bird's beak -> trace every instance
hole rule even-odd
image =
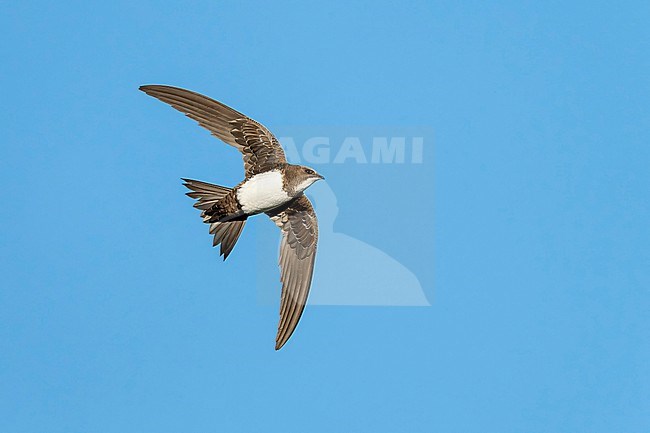
[[[316,176],[320,179],[318,180],[323,180],[325,179],[324,176],[321,175],[317,173]]]

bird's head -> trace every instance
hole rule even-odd
[[[287,167],[286,172],[290,189],[296,196],[300,194],[315,182],[325,178],[309,167],[297,165],[291,165]]]

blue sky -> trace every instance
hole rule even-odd
[[[649,186],[650,6],[643,2],[381,2],[332,5],[325,2],[31,2],[5,2],[0,6],[2,81],[0,172],[0,430],[4,432],[433,432],[640,432],[650,430],[650,318]],[[228,103],[277,131],[311,127],[326,131],[364,128],[429,128],[422,164],[313,164],[327,178],[339,208],[333,230],[386,253],[416,275],[431,307],[309,306],[295,334],[282,351],[273,350],[278,305],[259,301],[259,276],[275,266],[274,225],[260,218],[252,220],[227,263],[221,262],[178,179],[183,176],[234,185],[243,173],[237,154],[173,110],[137,91],[139,84],[171,84],[196,90]],[[251,263],[269,263],[263,271]]]

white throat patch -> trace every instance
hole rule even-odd
[[[299,184],[297,186],[297,191],[301,191],[301,192],[305,190],[314,183],[317,179],[315,178],[310,178],[308,179],[303,181]]]
[[[253,214],[267,211],[286,203],[292,198],[284,191],[282,175],[279,170],[273,170],[268,172],[255,175],[241,185],[237,193],[237,198],[243,210],[248,214]]]

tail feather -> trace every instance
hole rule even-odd
[[[232,190],[229,188],[200,181],[183,178],[184,184],[191,191],[185,194],[197,200],[193,207],[203,210],[207,210],[228,194]]]
[[[186,187],[192,191],[185,194],[198,201],[193,206],[203,211],[201,215],[206,223],[210,224],[209,232],[213,235],[213,246],[221,245],[220,250],[220,254],[226,259],[233,249],[244,227],[246,220],[246,216],[235,219],[222,222],[209,222],[209,216],[205,216],[205,211],[209,209],[232,190],[229,188],[195,180],[186,179],[182,179]]]
[[[246,221],[245,219],[241,220],[237,220],[215,223],[210,224],[213,225],[219,225],[223,229],[215,232],[213,240],[213,246],[221,244],[220,249],[220,255],[222,255],[225,261],[233,249],[242,231]]]

